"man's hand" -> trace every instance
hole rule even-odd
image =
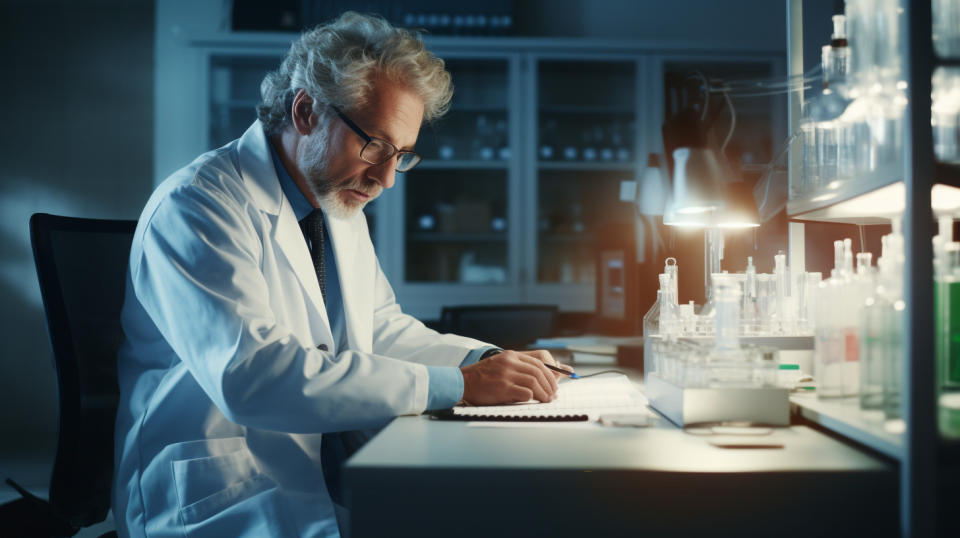
[[[527,401],[533,398],[545,403],[555,399],[558,386],[556,379],[564,374],[547,369],[544,363],[571,371],[570,367],[558,365],[548,351],[542,350],[519,352],[507,350],[474,364],[461,369],[464,380],[464,400],[473,405],[492,405]]]

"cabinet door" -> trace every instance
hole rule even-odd
[[[404,281],[408,283],[441,283],[502,285],[510,280],[508,193],[510,164],[513,158],[508,109],[508,59],[459,59],[447,59],[447,67],[453,78],[455,92],[449,113],[434,125],[423,125],[416,148],[424,160],[404,178],[404,240],[405,246]]]
[[[595,296],[596,262],[593,244],[600,229],[622,229],[626,241],[632,231],[632,206],[619,201],[620,181],[634,179],[638,163],[636,126],[638,122],[637,61],[631,58],[616,60],[606,56],[601,58],[541,58],[536,61],[536,97],[535,196],[535,253],[533,282],[536,300],[558,303],[564,309],[592,310]]]

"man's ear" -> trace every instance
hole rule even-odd
[[[307,94],[305,90],[300,89],[295,96],[291,108],[291,116],[293,125],[299,134],[305,136],[310,134],[316,126],[318,122],[317,116],[313,111],[313,99]]]

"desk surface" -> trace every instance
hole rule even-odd
[[[556,519],[537,516],[538,508],[555,513],[556,506],[591,507],[575,521],[552,528],[550,535],[588,536],[601,527],[604,535],[633,534],[640,528],[670,532],[733,532],[738,534],[797,533],[839,534],[862,533],[869,527],[881,534],[897,532],[897,476],[895,463],[805,426],[784,427],[758,439],[782,442],[783,449],[718,448],[708,443],[715,437],[689,434],[658,415],[649,428],[611,427],[582,423],[481,428],[462,422],[437,421],[419,416],[398,418],[348,461],[345,472],[351,506],[354,538],[381,534],[484,536],[509,528],[542,530]],[[782,525],[786,517],[829,521],[830,525]],[[474,502],[482,502],[489,519],[477,523]],[[424,506],[444,507],[424,514]]]
[[[348,466],[353,468],[374,467],[418,468],[452,467],[470,469],[552,469],[563,468],[673,472],[757,472],[886,471],[892,468],[890,463],[805,426],[779,428],[769,435],[754,437],[762,441],[777,441],[785,446],[780,449],[727,449],[714,447],[708,442],[721,436],[687,434],[662,417],[656,418],[653,426],[646,428],[605,427],[594,423],[530,424],[505,427],[473,427],[464,422],[438,421],[420,417],[399,417],[351,459]]]

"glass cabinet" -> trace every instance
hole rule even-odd
[[[495,303],[557,304],[561,310],[593,311],[596,289],[594,237],[615,222],[631,223],[634,206],[620,201],[620,182],[638,178],[650,152],[661,152],[659,132],[662,121],[663,61],[671,51],[574,39],[448,38],[427,37],[427,46],[447,63],[455,89],[449,114],[421,128],[416,148],[424,160],[410,172],[397,175],[397,184],[365,210],[380,262],[405,310],[424,319],[437,318],[443,305]],[[157,99],[156,181],[160,180],[201,153],[237,139],[254,120],[263,75],[277,68],[293,36],[227,33],[161,40],[157,79],[163,90]],[[754,129],[746,112],[731,147],[759,147],[749,136],[769,137],[768,132]],[[769,69],[782,60],[774,54],[753,54],[749,61]],[[742,156],[742,162],[762,162],[770,154],[766,137],[763,152]],[[681,70],[689,67],[679,59],[670,69]],[[696,59],[701,66],[711,55],[698,53]],[[207,95],[198,107],[194,95]]]
[[[508,281],[508,171],[513,152],[509,135],[508,78],[508,61],[504,59],[453,59],[446,62],[456,89],[449,112],[435,124],[424,125],[418,138],[417,149],[425,159],[404,179],[405,203],[403,210],[405,257],[403,276],[404,282],[423,283],[503,284]]]
[[[536,200],[537,232],[536,283],[582,284],[591,289],[595,282],[595,263],[591,239],[598,226],[610,220],[628,220],[632,214],[628,205],[619,203],[619,186],[621,181],[634,179],[636,167],[635,147],[637,78],[636,61],[582,61],[563,59],[543,59],[537,62],[537,195]]]

